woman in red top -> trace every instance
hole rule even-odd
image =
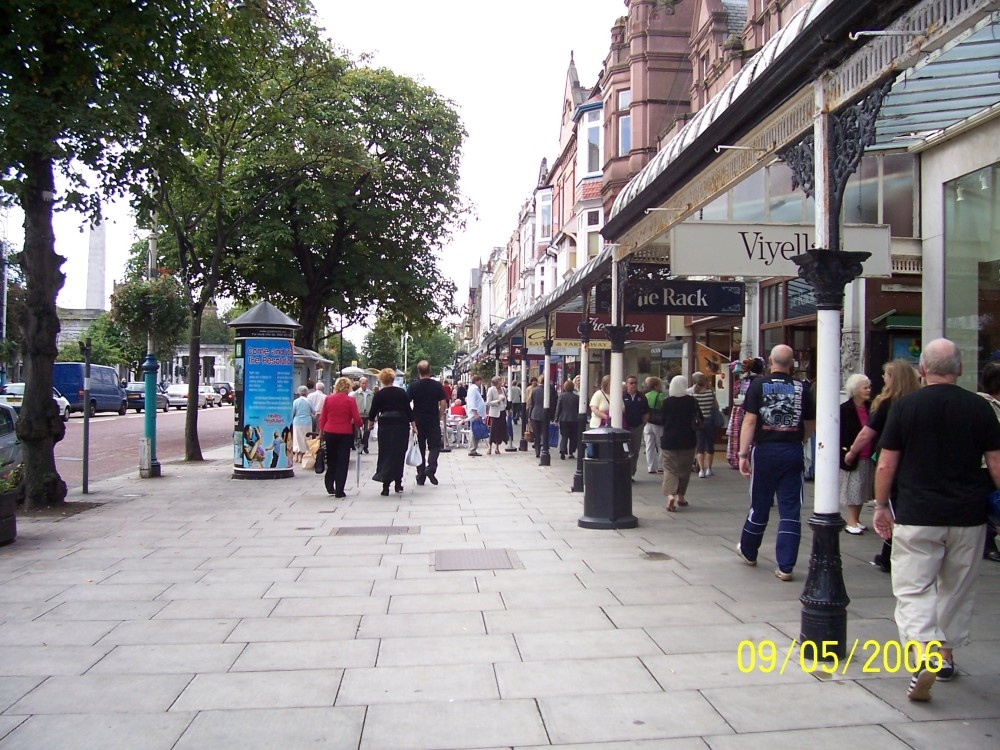
[[[338,498],[346,497],[344,490],[348,474],[349,463],[355,428],[361,428],[362,420],[355,400],[351,395],[351,380],[345,377],[341,377],[336,380],[332,393],[324,400],[319,419],[319,428],[323,434],[326,451],[326,461],[325,484],[327,492]]]

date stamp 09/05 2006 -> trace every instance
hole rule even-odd
[[[801,642],[793,638],[784,654],[773,640],[754,641],[746,640],[740,642],[737,649],[737,666],[742,673],[760,672],[766,674],[776,672],[783,675],[790,664],[793,669],[797,667],[806,673],[845,674],[856,656],[865,674],[882,673],[895,674],[902,671],[911,674],[923,669],[933,672],[939,671],[944,665],[939,653],[941,642],[933,641],[926,644],[910,640],[904,644],[897,641],[854,640],[846,657],[842,659],[836,655],[838,641]],[[797,659],[793,660],[792,655],[798,645]]]

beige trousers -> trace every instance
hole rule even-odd
[[[978,577],[985,540],[986,526],[950,527],[895,525],[893,530],[892,561],[892,587],[897,600],[895,616],[901,642],[916,641],[925,643],[934,639],[950,649],[968,644],[975,597],[975,583]]]

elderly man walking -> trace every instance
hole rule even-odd
[[[363,423],[360,436],[361,440],[361,449],[365,454],[369,453],[369,439],[371,428],[371,422],[369,416],[374,392],[368,388],[369,381],[367,377],[362,376],[359,380],[359,388],[351,393],[357,403],[360,415]]]
[[[737,552],[746,565],[756,566],[758,553],[768,522],[771,504],[776,501],[779,517],[775,554],[777,563],[775,574],[781,581],[791,581],[798,554],[801,534],[800,516],[802,503],[804,459],[803,444],[813,432],[815,425],[815,407],[811,390],[791,375],[794,359],[793,349],[786,345],[776,345],[770,353],[770,375],[753,380],[744,401],[745,414],[740,437],[740,473],[751,479],[750,497],[751,507],[743,528]]]
[[[466,407],[470,425],[475,421],[483,419],[486,415],[486,406],[481,391],[481,376],[475,375],[472,380],[467,392]],[[469,455],[475,457],[482,456],[477,450],[479,440],[475,434],[475,430],[471,430],[471,443]]]
[[[907,695],[911,701],[929,701],[934,681],[950,681],[956,674],[953,650],[968,643],[977,580],[986,532],[987,494],[1000,485],[1000,426],[988,401],[956,384],[963,370],[959,347],[945,338],[928,342],[920,356],[920,372],[926,387],[899,399],[893,406],[881,438],[875,482],[874,528],[884,540],[892,537],[892,586],[897,600],[895,615],[901,643],[920,642],[925,660],[911,678]],[[890,493],[895,478],[897,491]]]
[[[317,381],[314,386],[314,390],[308,394],[306,398],[313,412],[313,416],[312,433],[319,433],[318,424],[319,416],[322,410],[323,404],[326,398],[325,387],[323,381]]]

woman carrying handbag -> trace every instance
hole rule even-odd
[[[489,437],[488,454],[495,453],[499,455],[501,446],[507,442],[507,427],[506,418],[507,398],[503,383],[503,379],[499,376],[495,376],[491,381],[491,386],[487,392],[486,400],[487,414],[489,418]]]

